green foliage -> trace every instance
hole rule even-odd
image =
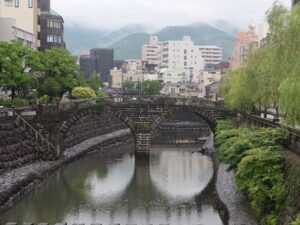
[[[147,95],[159,95],[161,90],[161,85],[159,81],[151,81],[147,80],[142,83],[142,91]]]
[[[13,98],[15,99],[8,100],[0,99],[0,105],[6,107],[18,107],[29,106],[30,104],[29,100],[25,99],[17,98]]]
[[[292,225],[300,225],[300,214],[295,221],[290,224]]]
[[[135,128],[137,132],[147,132],[151,131],[152,127],[152,124],[150,123],[137,123],[139,124],[135,124]]]
[[[96,96],[95,92],[92,88],[88,87],[77,87],[72,90],[72,97],[76,99],[94,98],[96,98]]]
[[[133,91],[135,89],[135,85],[134,82],[130,81],[125,81],[123,84],[123,89],[127,91]]]
[[[43,96],[47,95],[48,96],[50,101],[52,101],[54,97],[58,96],[61,90],[61,87],[59,83],[52,77],[46,77],[41,83],[38,89],[39,93]]]
[[[98,91],[97,93],[97,97],[101,98],[105,98],[110,96],[106,93],[102,91]]]
[[[270,108],[279,108],[279,112],[283,115],[286,123],[294,126],[300,123],[300,67],[299,63],[300,59],[300,6],[296,6],[290,11],[276,1],[267,14],[268,21],[270,25],[270,33],[268,47],[257,50],[255,53],[250,53],[245,64],[241,67],[234,71],[229,72],[221,88],[221,93],[225,99],[226,103],[230,109],[246,112],[253,109],[264,110]]]
[[[286,138],[286,134],[278,129],[254,128],[245,125],[235,129],[231,121],[221,121],[217,127],[216,142],[219,147],[219,158],[226,163],[230,164],[230,168],[236,168],[236,181],[239,188],[247,194],[253,208],[262,225],[277,225],[282,211],[286,195],[285,187],[284,166],[284,159],[282,155],[279,151],[282,147],[282,143]]]
[[[70,55],[68,51],[64,49],[50,49],[41,54],[40,55],[41,67],[41,71],[46,79],[50,77],[56,81],[60,86],[59,93],[54,97],[62,97],[65,92],[71,92],[73,88],[84,85],[85,83],[82,76],[80,72],[79,66],[77,65],[77,61],[76,57]]]
[[[262,224],[269,225],[277,225],[279,217],[286,194],[284,181],[283,158],[281,154],[266,147],[249,150],[242,159],[238,166],[236,176],[236,181],[239,188],[247,193],[251,203],[251,205],[257,215],[260,219]]]
[[[44,95],[39,99],[40,103],[44,104],[48,104],[50,101],[50,97],[48,95]]]
[[[23,46],[20,42],[13,41],[9,43],[5,42],[0,42],[0,87],[5,91],[10,91],[12,99],[19,97],[26,97],[33,88],[37,86],[37,81],[35,77],[30,72],[34,67],[36,63],[37,57],[35,57],[35,53],[32,49],[27,46]]]
[[[87,81],[88,86],[92,88],[96,93],[100,91],[99,90],[102,86],[103,88],[103,82],[100,77],[100,75],[94,74],[93,74],[90,79],[91,80]]]

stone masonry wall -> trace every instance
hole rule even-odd
[[[43,148],[37,143],[35,141],[31,135],[22,128],[18,127],[15,123],[14,118],[8,118],[0,121],[0,174],[8,170],[26,165],[27,164],[39,161],[49,157],[49,154],[55,154],[49,152],[44,148]]]
[[[119,130],[126,128],[126,126],[121,120],[114,116],[109,114],[104,115],[102,114],[101,116],[95,115],[93,115],[79,119],[70,129],[67,133],[64,139],[64,148],[69,148],[86,140],[94,137],[103,135],[114,131]]]

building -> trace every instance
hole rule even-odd
[[[199,75],[201,70],[203,70],[206,64],[219,64],[222,60],[222,49],[216,46],[199,46],[195,45],[190,36],[184,36],[182,40],[174,40],[159,42],[157,36],[151,36],[150,39],[149,44],[143,45],[142,50],[142,59],[145,63],[145,70],[149,73],[156,73],[161,71],[161,69],[166,69],[170,71],[179,70],[185,70],[185,74],[190,74],[188,81],[199,83]]]
[[[122,88],[123,84],[123,75],[122,70],[115,68],[114,69],[110,71],[110,77],[111,75],[110,81],[111,79],[110,87],[115,88]]]
[[[191,76],[190,81],[198,83],[199,79],[200,71],[204,69],[204,60],[201,52],[198,46],[194,45],[194,43],[189,36],[185,36],[182,41],[169,41],[163,42],[162,47],[162,66],[170,70],[180,69],[184,69],[186,72],[190,70]]]
[[[40,32],[40,28],[39,21],[40,11],[39,7],[38,0],[22,0],[24,1],[16,0],[0,0],[0,16],[2,28],[8,28],[6,29],[1,29],[1,35],[0,40],[5,41],[10,41],[16,39],[21,41],[37,49],[40,45],[40,42],[38,38],[38,33]]]
[[[199,87],[200,97],[205,97],[206,95],[206,87],[211,84],[217,82],[218,82],[222,79],[222,75],[221,70],[217,69],[218,70],[205,70],[201,72],[201,78]]]
[[[200,51],[202,54],[203,60],[204,58],[204,63],[205,65],[210,64],[218,64],[222,62],[222,48],[215,46],[199,46]]]
[[[179,83],[177,84],[171,83],[167,83],[163,85],[161,92],[162,95],[164,95],[172,97],[186,97],[184,98],[200,97],[199,92],[199,88],[198,84],[190,82],[182,84]]]
[[[89,80],[93,74],[97,73],[96,70],[96,58],[88,55],[81,55],[79,61],[80,67],[83,72],[84,72],[84,76],[85,80]]]
[[[235,69],[237,68],[246,61],[248,55],[259,47],[259,39],[255,32],[255,28],[254,24],[249,26],[249,31],[247,32],[239,32],[237,37],[235,46],[233,54],[231,59],[230,60],[230,67],[231,69]]]
[[[205,98],[209,100],[214,101],[222,100],[222,98],[219,94],[219,90],[221,85],[221,81],[217,81],[219,82],[215,82],[210,84],[205,87],[206,91],[206,95]]]
[[[36,49],[36,37],[34,34],[18,28],[16,26],[16,20],[12,18],[0,18],[0,41],[2,41],[9,42],[13,40],[17,40],[23,43],[23,44],[33,48]]]
[[[154,65],[158,66],[157,65],[161,64],[161,52],[162,42],[159,42],[157,36],[151,36],[149,42],[149,44],[145,45],[142,46],[142,60],[147,63],[145,64]]]
[[[40,19],[40,50],[43,51],[47,49],[58,48],[65,48],[64,35],[64,22],[63,17],[51,9],[51,1],[49,0],[39,0],[40,2],[40,8],[41,12]]]
[[[84,55],[80,56],[79,62],[81,70],[83,71],[86,79],[89,79],[93,73],[100,74],[101,79],[105,82],[109,82],[110,76],[110,70],[114,68],[114,49],[95,48],[90,50],[90,55]]]
[[[158,80],[159,80],[163,83],[173,83],[175,84],[180,83],[184,83],[189,81],[191,75],[189,70],[181,69],[161,69],[160,73],[159,71]]]

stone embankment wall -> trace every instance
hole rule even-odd
[[[49,155],[56,154],[48,151],[37,143],[31,135],[22,128],[18,127],[15,123],[15,118],[11,117],[10,118],[2,118],[0,122],[0,174],[1,174],[8,170],[26,165],[27,164],[39,161],[43,161],[45,159],[52,157]]]
[[[99,116],[95,115],[82,118],[77,121],[76,122],[69,130],[64,138],[64,148],[69,148],[82,142],[88,139],[99,136],[119,130],[125,129],[126,125],[118,118],[114,116],[107,114],[108,115],[103,115]]]

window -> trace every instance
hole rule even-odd
[[[33,8],[33,0],[28,0],[28,6],[29,8]]]
[[[19,4],[20,0],[15,0],[15,7],[18,8],[19,6]]]
[[[48,35],[47,38],[47,42],[50,43],[60,43],[58,44],[62,43],[62,37],[61,36],[53,35]]]
[[[13,5],[13,0],[5,0],[5,6],[8,7],[12,7]]]

